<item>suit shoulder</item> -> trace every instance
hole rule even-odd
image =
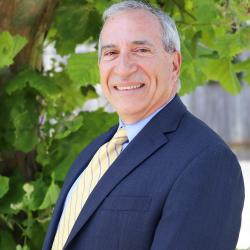
[[[220,145],[227,149],[231,151],[228,146],[222,138],[211,128],[204,122],[198,118],[188,111],[187,111],[179,125],[178,134],[181,130],[185,135],[186,133],[186,140],[191,140],[193,145],[195,146],[196,144],[201,148],[209,147],[211,146]]]

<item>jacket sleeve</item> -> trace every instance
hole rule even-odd
[[[176,181],[171,190],[165,202],[161,217],[157,226],[151,248],[151,250],[233,250],[236,248],[241,222],[241,216],[244,200],[244,187],[242,175],[239,163],[233,153],[224,145],[218,145],[207,149],[198,154],[188,165]]]

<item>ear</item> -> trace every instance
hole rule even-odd
[[[181,53],[177,51],[175,51],[172,55],[173,75],[173,80],[175,83],[178,79],[180,74],[180,70],[182,61]]]

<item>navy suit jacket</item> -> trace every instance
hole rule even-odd
[[[129,144],[103,176],[89,197],[74,226],[64,247],[65,250],[202,250],[235,250],[241,222],[241,216],[244,199],[244,188],[241,170],[238,162],[235,156],[224,142],[206,125],[186,110],[179,97],[175,96],[173,100],[153,118]],[[70,188],[76,179],[82,172],[101,145],[110,140],[117,128],[117,126],[99,137],[83,150],[71,168],[67,176],[53,214],[42,250],[47,250],[51,248],[66,196]]]

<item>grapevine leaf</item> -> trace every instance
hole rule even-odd
[[[209,0],[201,0],[199,1],[195,1],[196,5],[194,6],[193,13],[197,19],[198,19],[200,23],[210,23],[210,22],[215,20],[218,16],[219,15],[219,11],[217,9],[215,4],[211,4],[211,1]],[[205,13],[207,14],[204,14]]]
[[[99,31],[101,26],[101,16],[99,12],[95,7],[93,3],[84,4],[74,1],[70,2],[66,3],[58,8],[53,26],[53,28],[57,31],[55,34],[56,44],[56,48],[59,54],[63,55],[68,54],[74,52],[75,46],[87,40],[92,39],[97,40]]]
[[[0,184],[1,182],[0,189],[0,198],[2,198],[9,190],[9,178],[4,176],[1,176],[0,174]]]
[[[77,117],[71,121],[67,121],[62,123],[57,124],[56,135],[55,134],[55,139],[62,139],[66,137],[70,134],[77,131],[82,125],[83,123],[83,117],[79,116],[80,117]]]
[[[15,128],[15,132],[14,145],[16,149],[24,152],[28,152],[31,151],[38,142],[38,136],[36,130],[35,124],[37,124],[38,120],[38,119],[37,115],[35,111],[35,107],[29,106],[31,107],[27,107],[27,110],[23,110],[15,109],[12,110],[12,114],[13,124]],[[35,103],[30,103],[31,105]]]
[[[33,70],[29,69],[25,69],[17,74],[8,84],[6,88],[6,91],[9,95],[18,90],[21,90],[28,86],[29,86],[35,89],[39,92],[44,96],[47,97],[51,97],[59,94],[60,93],[60,89],[53,80],[53,78],[41,75],[41,74]]]
[[[39,207],[39,209],[45,209],[55,204],[57,199],[60,192],[60,189],[58,185],[53,182],[52,182],[49,187],[44,198],[44,199],[42,203]]]
[[[0,205],[0,213],[9,214],[15,214],[16,212],[11,208],[11,204],[16,204],[21,202],[24,194],[23,185],[24,180],[23,179],[18,171],[15,171],[13,175],[13,176],[10,177],[9,182],[9,190],[4,196],[1,200]]]
[[[75,54],[71,56],[68,62],[67,68],[67,72],[69,76],[76,86],[82,86],[87,85],[91,83],[98,83],[99,81],[99,72],[97,63],[98,59],[97,56],[97,52],[91,52],[89,53],[79,54]]]
[[[15,249],[16,244],[14,239],[12,235],[9,230],[5,230],[7,229],[3,230],[0,230],[0,249],[8,250],[12,250]]]
[[[23,37],[18,35],[14,36],[12,36],[9,32],[5,31],[4,32],[0,32],[0,68],[11,65],[13,62],[14,57],[15,57],[20,50],[24,47],[27,42],[27,39]]]
[[[218,81],[224,89],[230,93],[235,95],[235,94],[239,93],[239,92],[241,88],[239,83],[233,70],[233,67],[230,58],[222,58],[215,60],[211,59],[206,61],[206,67],[204,64],[203,67],[204,71],[206,75],[208,80]]]

